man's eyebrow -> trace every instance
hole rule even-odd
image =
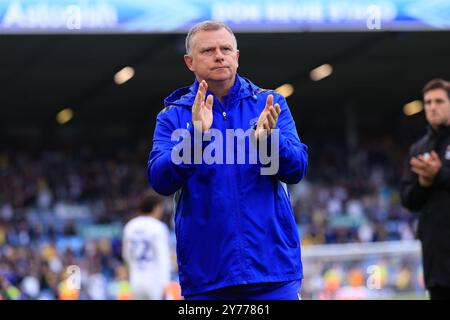
[[[202,47],[200,47],[201,52],[202,51],[205,50],[212,49],[215,47],[210,45],[206,45]]]
[[[444,100],[445,99],[439,97],[437,98],[432,98],[424,100],[425,103],[429,103],[433,101],[439,102],[443,102]]]

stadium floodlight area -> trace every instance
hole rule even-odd
[[[132,32],[166,32],[185,33],[193,23],[204,20],[216,20],[225,22],[237,32],[274,32],[333,31],[411,30],[423,30],[450,29],[450,1],[406,0],[354,0],[350,1],[314,0],[250,0],[244,1],[204,0],[184,0],[162,1],[128,0],[5,0],[0,2],[0,33],[43,33],[88,32],[103,33]]]
[[[396,241],[365,243],[355,243],[305,246],[302,250],[302,255],[304,274],[304,278],[302,286],[302,299],[343,299],[427,299],[427,293],[424,287],[420,242],[416,240]]]

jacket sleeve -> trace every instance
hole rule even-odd
[[[288,184],[295,184],[301,181],[306,174],[308,163],[308,147],[300,141],[300,139],[297,133],[296,126],[286,101],[283,96],[276,95],[278,98],[276,102],[280,104],[281,112],[277,124],[279,131],[279,170],[276,176],[279,180]]]
[[[409,152],[409,157],[405,160],[404,167],[401,180],[401,196],[402,204],[407,208],[412,211],[420,211],[425,203],[432,187],[423,187],[419,185],[418,178],[417,174],[411,171],[411,167],[409,161],[413,154],[412,149],[413,151],[414,145]]]
[[[436,186],[445,188],[446,189],[450,190],[450,168],[443,165],[435,178],[435,182]]]
[[[193,163],[188,164],[184,163],[176,164],[172,161],[172,149],[176,147],[179,141],[172,141],[172,134],[177,128],[173,123],[169,115],[169,111],[163,112],[158,114],[155,128],[152,151],[150,152],[147,169],[147,177],[152,188],[157,192],[163,195],[170,195],[176,192],[193,173],[194,167]]]

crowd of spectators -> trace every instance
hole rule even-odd
[[[121,228],[136,212],[139,196],[149,187],[145,173],[148,151],[146,146],[112,149],[85,146],[78,148],[14,148],[2,150],[0,154],[0,298],[7,299],[131,299],[127,271],[121,256]],[[359,165],[351,172],[341,171],[340,166],[347,161],[329,160],[334,151],[313,155],[307,178],[300,183],[289,187],[296,220],[298,224],[303,245],[415,239],[415,217],[401,206],[396,181],[399,173],[389,161],[371,163],[368,153],[358,153],[350,160]],[[172,232],[173,264],[173,280],[177,281],[172,199],[167,196],[165,220]],[[81,290],[73,292],[65,286],[68,275],[67,269],[74,265],[81,269]]]

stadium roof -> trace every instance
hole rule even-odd
[[[174,89],[191,83],[194,77],[185,67],[182,57],[184,50],[184,36],[177,34],[130,34],[126,35],[4,35],[0,37],[0,83],[2,90],[0,98],[1,111],[0,122],[2,136],[41,134],[43,128],[49,135],[60,126],[55,121],[56,112],[71,107],[75,113],[73,120],[66,126],[66,131],[78,132],[85,130],[96,132],[109,130],[111,134],[147,135],[151,132],[155,116],[162,106],[162,100]],[[408,121],[402,119],[402,108],[404,104],[420,98],[420,91],[425,82],[434,77],[450,78],[450,32],[346,32],[340,33],[279,33],[237,34],[241,55],[239,72],[264,88],[275,88],[285,83],[294,84],[295,92],[287,99],[299,127],[319,129],[340,126],[350,119],[347,110],[354,109],[359,124],[370,127],[389,125],[388,119],[405,122],[408,129]],[[312,81],[309,74],[312,69],[326,63],[333,67],[333,74],[320,81]],[[135,77],[121,86],[112,81],[115,73],[127,66],[135,68]]]

